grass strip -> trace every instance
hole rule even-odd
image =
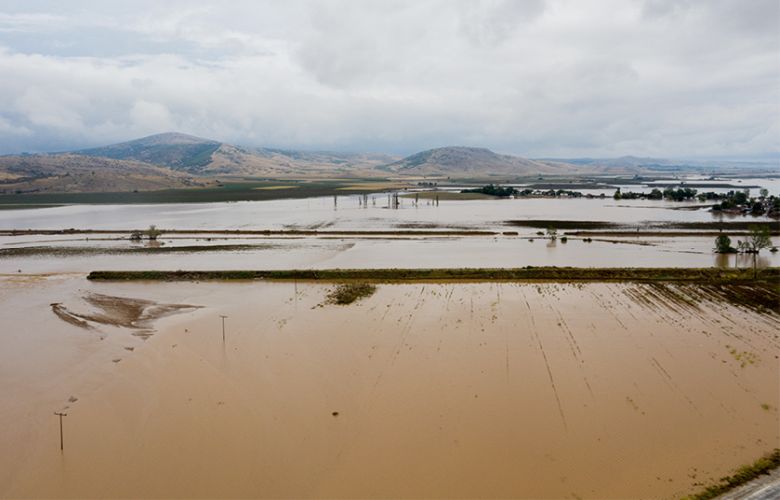
[[[92,271],[87,278],[91,280],[116,281],[147,280],[158,281],[250,280],[294,280],[334,282],[352,280],[371,282],[500,281],[621,281],[646,282],[661,281],[707,283],[723,283],[765,281],[776,284],[780,275],[780,268],[775,267],[758,269],[755,279],[751,269],[691,268],[586,268],[564,267],[526,267],[522,268],[500,268],[385,269],[255,270],[167,271]]]
[[[727,233],[719,231],[661,231],[657,230],[643,231],[587,231],[567,231],[563,234],[570,236],[590,237],[595,236],[632,237],[715,237],[725,233],[731,236],[747,236],[751,233],[742,230],[730,231]],[[770,230],[770,235],[775,236],[780,235],[780,230]]]
[[[733,474],[723,478],[716,484],[707,487],[701,492],[685,497],[684,500],[707,500],[715,498],[725,493],[749,482],[762,475],[768,474],[773,470],[780,467],[780,449],[776,448],[770,453],[760,458],[751,464],[741,467]]]
[[[191,253],[264,250],[282,247],[281,245],[269,244],[236,244],[232,245],[201,245],[148,247],[144,246],[132,247],[69,247],[43,246],[12,248],[0,248],[0,258],[35,256],[45,256],[43,255],[66,257],[70,256],[91,255],[145,254]]]
[[[629,223],[605,221],[550,220],[509,220],[504,223],[511,226],[544,229],[551,227],[561,230],[622,230],[630,233],[636,231],[664,231],[677,230],[700,231],[721,231],[725,232],[736,231],[748,231],[754,226],[769,226],[770,230],[777,231],[778,221],[764,219],[743,221],[694,221],[690,222],[680,221],[643,221],[636,223]]]
[[[255,230],[202,230],[162,229],[158,228],[161,237],[165,235],[251,235],[274,236],[489,236],[500,235],[501,231],[469,230],[357,230],[327,230],[305,229]],[[10,230],[0,230],[0,236],[58,235],[91,234],[131,234],[134,230],[124,229],[120,230],[110,229],[72,229],[50,230],[43,229],[33,230],[24,230],[12,229]],[[146,229],[137,230],[145,234]]]

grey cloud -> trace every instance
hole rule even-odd
[[[636,154],[666,156],[754,155],[779,151],[776,134],[780,128],[780,43],[777,2],[714,0],[710,2],[533,0],[529,1],[354,1],[231,2],[229,9],[213,1],[133,2],[133,6],[74,2],[7,2],[0,23],[0,152],[61,149],[106,143],[171,129],[242,144],[290,147],[406,152],[448,144],[478,145],[529,156],[604,155]]]
[[[538,17],[544,12],[546,5],[543,0],[514,1],[510,0],[496,0],[489,2],[476,3],[468,2],[463,5],[459,26],[462,31],[473,43],[490,46],[498,44],[510,38],[513,33]]]

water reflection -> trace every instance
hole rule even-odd
[[[753,268],[754,264],[754,256],[755,258],[755,266],[761,268],[771,266],[773,260],[771,255],[758,254],[756,257],[755,254],[742,254],[732,253],[730,254],[714,254],[714,266],[721,268],[740,268],[742,269]]]

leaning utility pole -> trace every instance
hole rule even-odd
[[[225,319],[229,316],[224,315],[220,315],[220,316],[222,320],[222,333],[223,345],[225,342]]]
[[[55,415],[59,416],[60,436],[60,447],[62,452],[64,449],[63,434],[63,430],[62,417],[67,416],[67,413],[58,412],[54,412]]]

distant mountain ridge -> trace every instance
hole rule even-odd
[[[215,185],[217,178],[228,177],[293,179],[417,177],[442,177],[503,182],[513,179],[538,175],[667,174],[685,169],[698,171],[728,168],[728,162],[684,162],[653,158],[627,157],[600,159],[584,158],[560,160],[556,159],[531,159],[499,153],[481,147],[449,146],[426,150],[401,158],[390,155],[366,153],[342,153],[323,151],[301,151],[273,148],[243,147],[175,132],[167,132],[111,145],[64,153],[0,156],[0,194],[28,192],[90,192],[148,190]]]
[[[401,174],[424,175],[460,175],[475,176],[486,175],[490,176],[523,175],[531,175],[541,173],[567,173],[571,171],[573,166],[565,163],[533,160],[516,156],[495,153],[487,148],[456,146],[449,146],[423,151],[406,157],[385,167],[388,170]]]

